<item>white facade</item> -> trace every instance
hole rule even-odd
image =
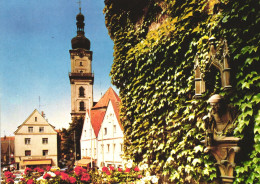
[[[98,137],[98,147],[99,149],[97,162],[98,166],[100,166],[104,164],[105,166],[112,165],[117,166],[115,167],[122,166],[122,160],[121,156],[123,152],[123,132],[121,127],[118,121],[112,104],[110,100],[109,102],[106,113],[99,132]]]
[[[82,158],[89,157],[94,158],[92,159],[97,159],[97,139],[91,124],[90,121],[89,114],[87,113],[86,112],[85,119],[82,131],[81,140],[81,156]]]
[[[93,161],[95,160],[98,167],[106,166],[110,165],[114,165],[115,167],[122,166],[122,160],[121,156],[123,153],[123,132],[122,128],[115,111],[116,108],[113,107],[113,103],[109,100],[106,110],[100,110],[100,115],[98,118],[102,119],[99,126],[99,122],[92,119],[92,124],[90,121],[89,115],[87,112],[83,128],[81,138],[81,157],[84,158],[91,157]],[[95,118],[97,117],[92,117]]]
[[[53,166],[57,166],[57,133],[52,125],[50,125],[36,109],[35,109],[31,115],[27,118],[23,124],[19,126],[15,133],[15,159],[16,163],[19,163],[21,169],[23,169],[27,166],[41,166],[45,167],[48,165]]]

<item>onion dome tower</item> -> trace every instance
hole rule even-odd
[[[76,16],[77,24],[76,22],[77,28],[77,36],[72,39],[71,41],[72,49],[82,48],[88,50],[90,50],[90,43],[89,38],[88,40],[85,36],[84,27],[85,26],[84,19],[84,15],[80,13]]]
[[[78,118],[85,117],[86,111],[92,108],[93,104],[93,93],[94,75],[92,72],[92,51],[90,51],[90,41],[85,36],[84,27],[85,25],[84,20],[84,16],[81,12],[81,7],[79,8],[80,12],[76,17],[77,33],[76,37],[72,38],[71,43],[72,48],[70,51],[71,67],[71,71],[69,74],[70,83],[71,87],[71,115],[72,119]]]

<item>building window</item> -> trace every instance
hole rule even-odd
[[[104,135],[107,135],[107,128],[104,128]]]
[[[42,144],[48,144],[48,138],[42,138]]]
[[[44,127],[39,127],[39,132],[44,132]]]
[[[25,138],[25,144],[27,145],[31,144],[31,139],[29,138]]]
[[[107,144],[107,152],[111,151],[110,150],[110,144]]]
[[[37,117],[35,117],[35,122],[37,122]]]
[[[33,127],[28,127],[28,132],[33,132]]]
[[[31,156],[31,150],[25,150],[25,156]]]
[[[114,125],[114,133],[116,133],[116,125]]]
[[[43,150],[43,156],[47,156],[48,154],[48,150]]]
[[[80,62],[80,66],[83,66],[82,62]]]
[[[84,111],[85,109],[84,102],[82,100],[79,105],[80,105],[80,111]]]
[[[101,152],[104,153],[104,144],[101,144]]]
[[[79,89],[79,97],[85,97],[85,89],[81,86]]]

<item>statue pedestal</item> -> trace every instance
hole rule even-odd
[[[235,157],[235,154],[241,149],[238,147],[238,143],[240,139],[235,137],[222,137],[224,138],[220,138],[213,140],[212,146],[207,146],[205,150],[205,152],[209,152],[214,155],[215,158],[217,162],[216,165],[218,166],[221,176],[220,176],[222,184],[229,184],[233,183],[234,179],[233,172],[235,165],[234,161]]]

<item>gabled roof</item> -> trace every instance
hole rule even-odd
[[[110,87],[97,103],[91,110],[91,123],[95,133],[96,137],[97,137],[101,127],[109,102],[110,100],[111,102],[118,121],[121,128],[122,130],[122,126],[120,122],[119,112],[120,108],[120,103],[121,101],[119,97],[114,90]]]
[[[96,136],[97,138],[98,136],[98,134],[102,124],[105,114],[106,111],[100,110],[91,110],[91,122],[94,132]]]
[[[22,126],[27,124],[31,117],[35,115],[36,114],[40,115],[38,116],[41,117],[41,123],[43,123],[49,125],[51,128],[52,126],[53,131],[56,132],[55,129],[55,127],[49,123],[47,121],[37,109],[35,109],[25,121],[19,126],[18,127],[16,131],[15,130],[14,134],[18,133],[18,132],[21,128]]]
[[[92,109],[107,108],[109,101],[110,100],[116,102],[121,102],[120,98],[119,97],[116,93],[112,88],[111,86],[106,92],[97,103]]]

